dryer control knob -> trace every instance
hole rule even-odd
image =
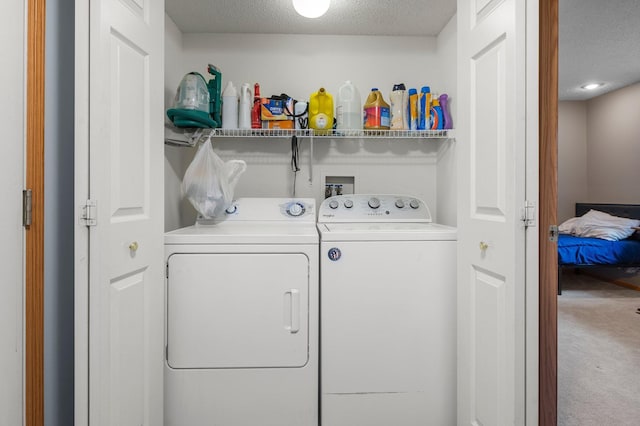
[[[303,214],[305,210],[304,206],[301,204],[296,202],[291,204],[288,209],[287,212],[290,216],[294,216],[295,217],[299,216]]]
[[[410,202],[410,207],[413,209],[418,209],[420,205],[419,201],[415,199],[412,199]]]
[[[395,206],[400,209],[404,208],[405,206],[405,204],[403,200],[399,199],[397,199],[395,203]]]
[[[336,209],[340,206],[339,205],[338,201],[334,200],[331,200],[329,203],[329,207],[332,209]]]
[[[373,197],[369,199],[368,204],[370,208],[374,209],[378,209],[380,206],[380,201],[378,198],[374,197]]]
[[[236,213],[237,209],[237,206],[235,205],[230,205],[225,211],[226,214],[232,214]]]
[[[353,201],[349,199],[348,199],[344,201],[344,204],[345,208],[349,209],[353,207]]]

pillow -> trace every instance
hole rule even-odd
[[[574,234],[575,232],[576,225],[580,223],[581,218],[579,217],[574,217],[567,220],[561,224],[559,226],[559,232],[565,234]]]
[[[615,216],[596,210],[591,210],[581,217],[569,219],[559,226],[559,230],[563,233],[569,233],[577,236],[598,238],[611,241],[615,241],[629,237],[636,231],[632,228],[640,226],[640,220],[624,218]]]

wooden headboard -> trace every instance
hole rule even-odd
[[[578,217],[583,215],[592,209],[608,213],[615,216],[636,219],[640,219],[640,204],[611,204],[589,203],[576,203],[575,208],[575,215]]]

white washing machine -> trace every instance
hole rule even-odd
[[[352,195],[330,197],[319,207],[318,226],[321,237],[321,420],[323,426],[448,426],[456,423],[456,229],[433,223],[428,207],[416,197],[390,195]]]
[[[165,426],[318,426],[318,235],[316,227],[315,202],[311,199],[244,198],[236,201],[223,220],[210,224],[199,224],[164,234],[167,267],[166,299]]]

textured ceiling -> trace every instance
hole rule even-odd
[[[166,0],[166,11],[183,33],[262,33],[360,35],[437,35],[456,12],[456,0],[332,0],[329,10],[323,17],[316,19],[308,19],[300,16],[294,11],[291,0]]]
[[[331,0],[331,6],[327,14],[318,19],[307,19],[296,14],[290,0],[166,0],[166,11],[183,33],[270,33],[293,34],[374,35],[437,35],[456,12],[456,0]],[[561,100],[585,100],[640,81],[640,0],[559,0],[559,95]],[[604,83],[602,88],[592,91],[581,90],[580,86],[593,81]]]
[[[559,95],[561,100],[585,100],[640,81],[640,0],[559,0]],[[585,91],[579,87],[590,82],[605,83],[601,88],[591,91]]]

